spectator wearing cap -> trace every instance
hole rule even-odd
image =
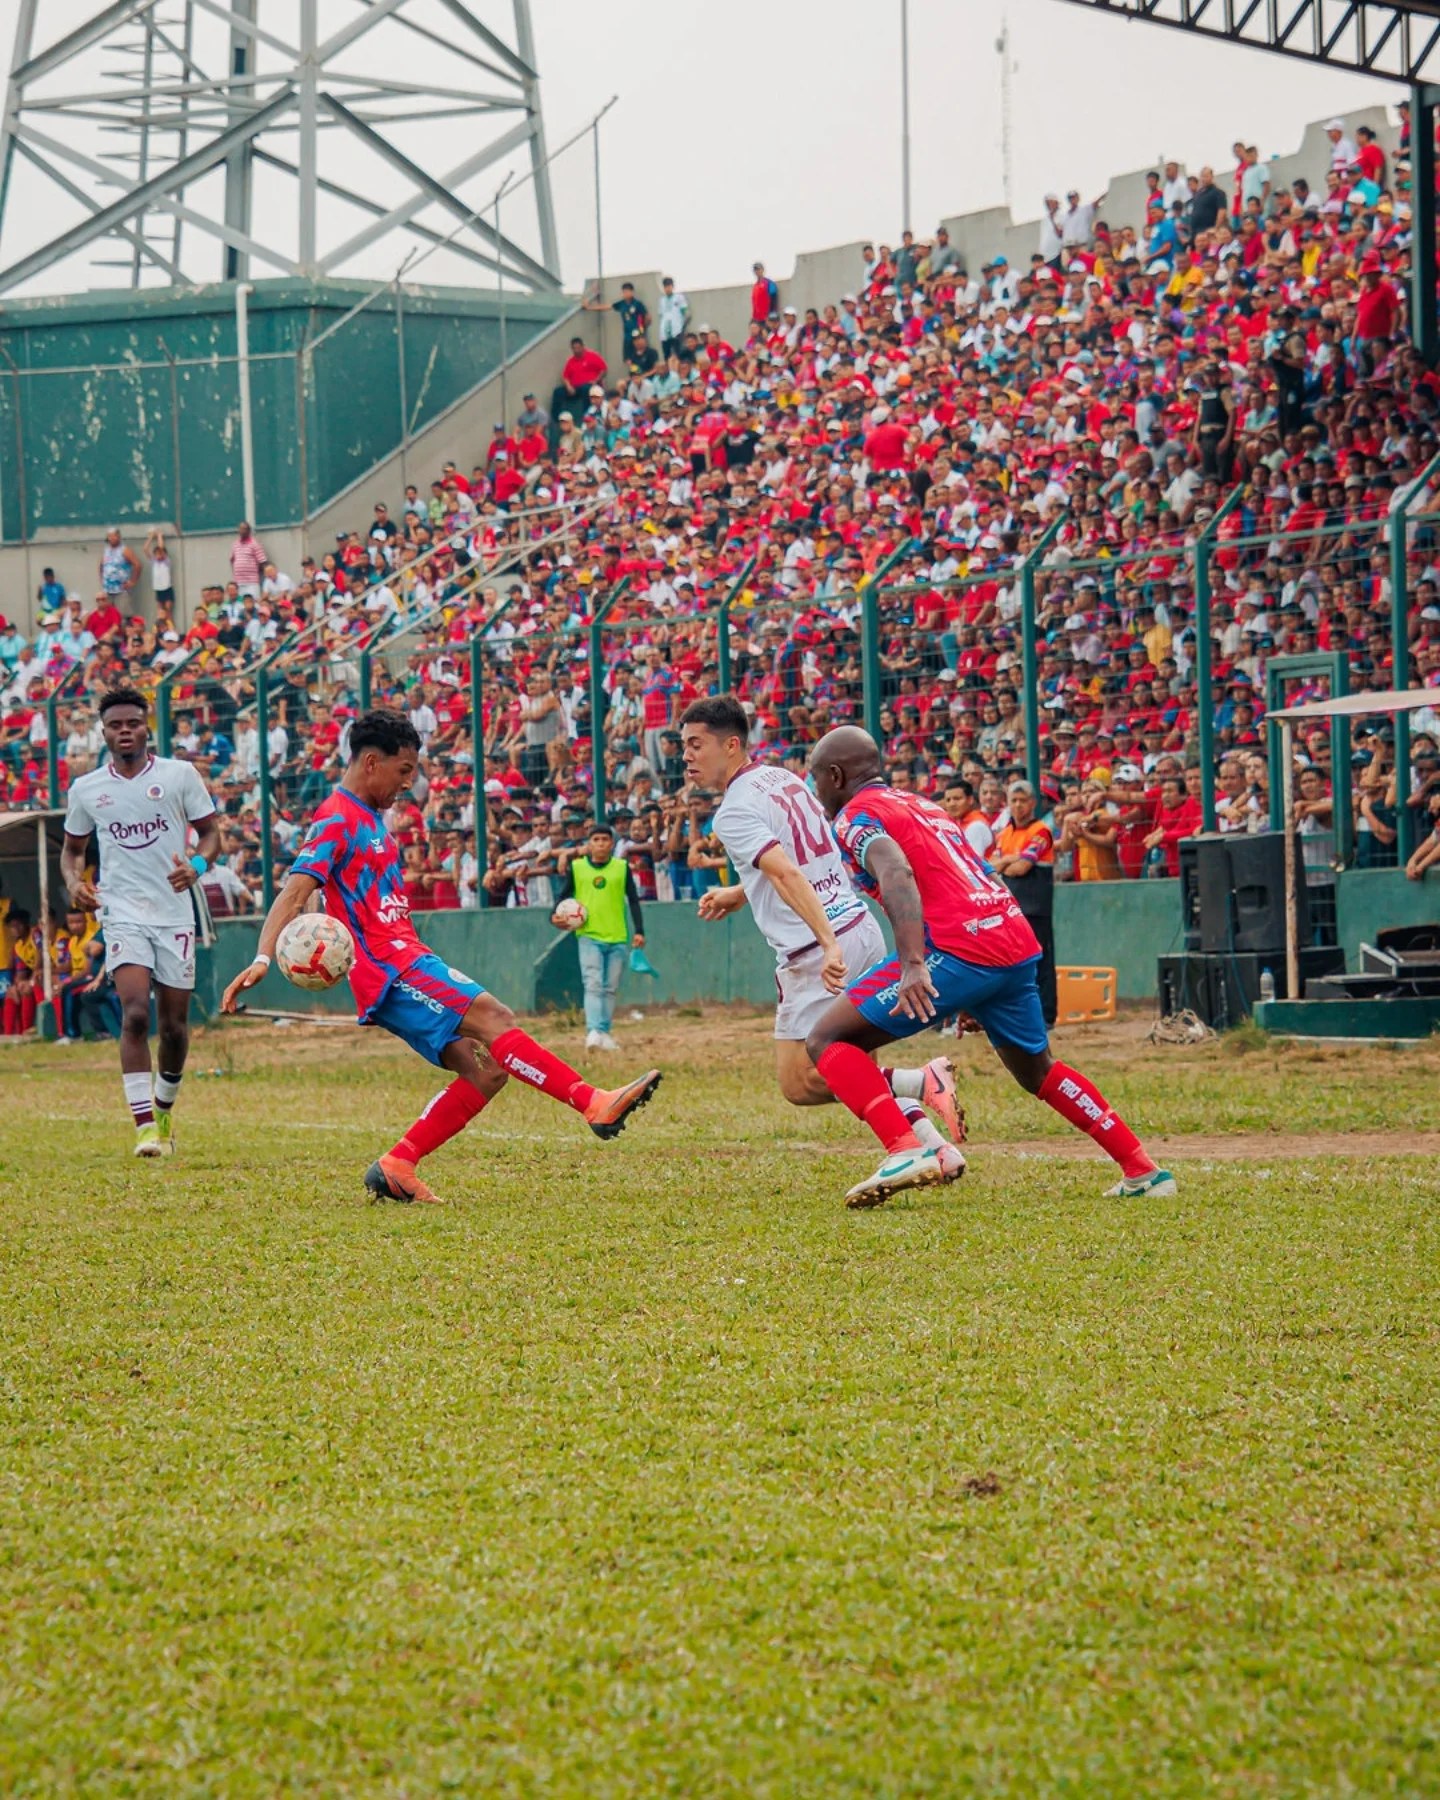
[[[1346,135],[1343,118],[1333,117],[1326,124],[1325,131],[1331,147],[1330,158],[1331,171],[1345,172],[1356,158],[1357,153],[1356,144]]]
[[[1401,303],[1395,289],[1385,277],[1382,261],[1378,253],[1372,251],[1365,255],[1359,266],[1360,291],[1356,301],[1355,328],[1355,366],[1363,379],[1372,376],[1387,356],[1400,323]]]
[[[1009,818],[997,832],[991,863],[1009,887],[1042,949],[1037,978],[1046,1025],[1054,1025],[1058,1008],[1053,927],[1053,900],[1055,845],[1052,830],[1037,817],[1035,789],[1027,780],[1014,780],[1005,792]]]
[[[537,396],[532,392],[528,392],[523,396],[522,405],[516,417],[516,429],[523,436],[539,431],[543,433],[548,432],[551,421],[550,413],[538,404]]]

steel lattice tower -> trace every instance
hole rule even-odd
[[[260,0],[111,0],[45,46],[36,44],[41,0],[21,0],[0,130],[0,294],[91,245],[112,253],[99,267],[123,268],[132,286],[278,275],[326,277],[357,273],[357,259],[394,268],[409,248],[448,241],[450,252],[532,292],[559,288],[559,261],[528,0]],[[529,250],[498,231],[484,182],[462,197],[466,184],[528,147],[535,242]],[[17,251],[16,177],[22,168],[31,190],[30,218],[44,216],[43,240]],[[434,139],[449,135],[467,151],[449,166],[435,167]],[[45,0],[45,22],[61,10]]]

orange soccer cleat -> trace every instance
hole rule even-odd
[[[653,1069],[623,1087],[613,1090],[596,1089],[591,1100],[584,1110],[583,1116],[597,1136],[603,1139],[612,1139],[620,1134],[632,1113],[647,1103],[657,1089],[662,1077],[659,1071]]]
[[[366,1187],[374,1197],[408,1203],[441,1204],[438,1197],[419,1176],[415,1166],[387,1154],[382,1156],[367,1169],[363,1178]]]

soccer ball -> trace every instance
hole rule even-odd
[[[346,977],[354,961],[354,940],[344,924],[325,913],[307,913],[293,920],[282,930],[276,945],[276,960],[281,972],[293,985],[306,990],[328,990]]]
[[[554,921],[564,930],[574,930],[584,925],[588,916],[586,909],[577,899],[572,897],[561,900],[555,908]]]

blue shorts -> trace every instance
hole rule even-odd
[[[460,1036],[460,1023],[472,1000],[486,992],[483,987],[433,954],[421,958],[394,980],[366,1022],[388,1030],[433,1064],[440,1065],[442,1052]]]
[[[933,947],[927,952],[926,965],[938,993],[935,998],[936,1021],[923,1021],[892,1014],[900,978],[900,964],[896,957],[876,964],[846,990],[847,997],[867,1021],[896,1039],[903,1039],[927,1029],[951,1013],[966,1012],[980,1023],[994,1046],[1012,1046],[1038,1054],[1049,1043],[1036,978],[1040,957],[1033,957],[1015,965],[999,967],[976,965]]]

